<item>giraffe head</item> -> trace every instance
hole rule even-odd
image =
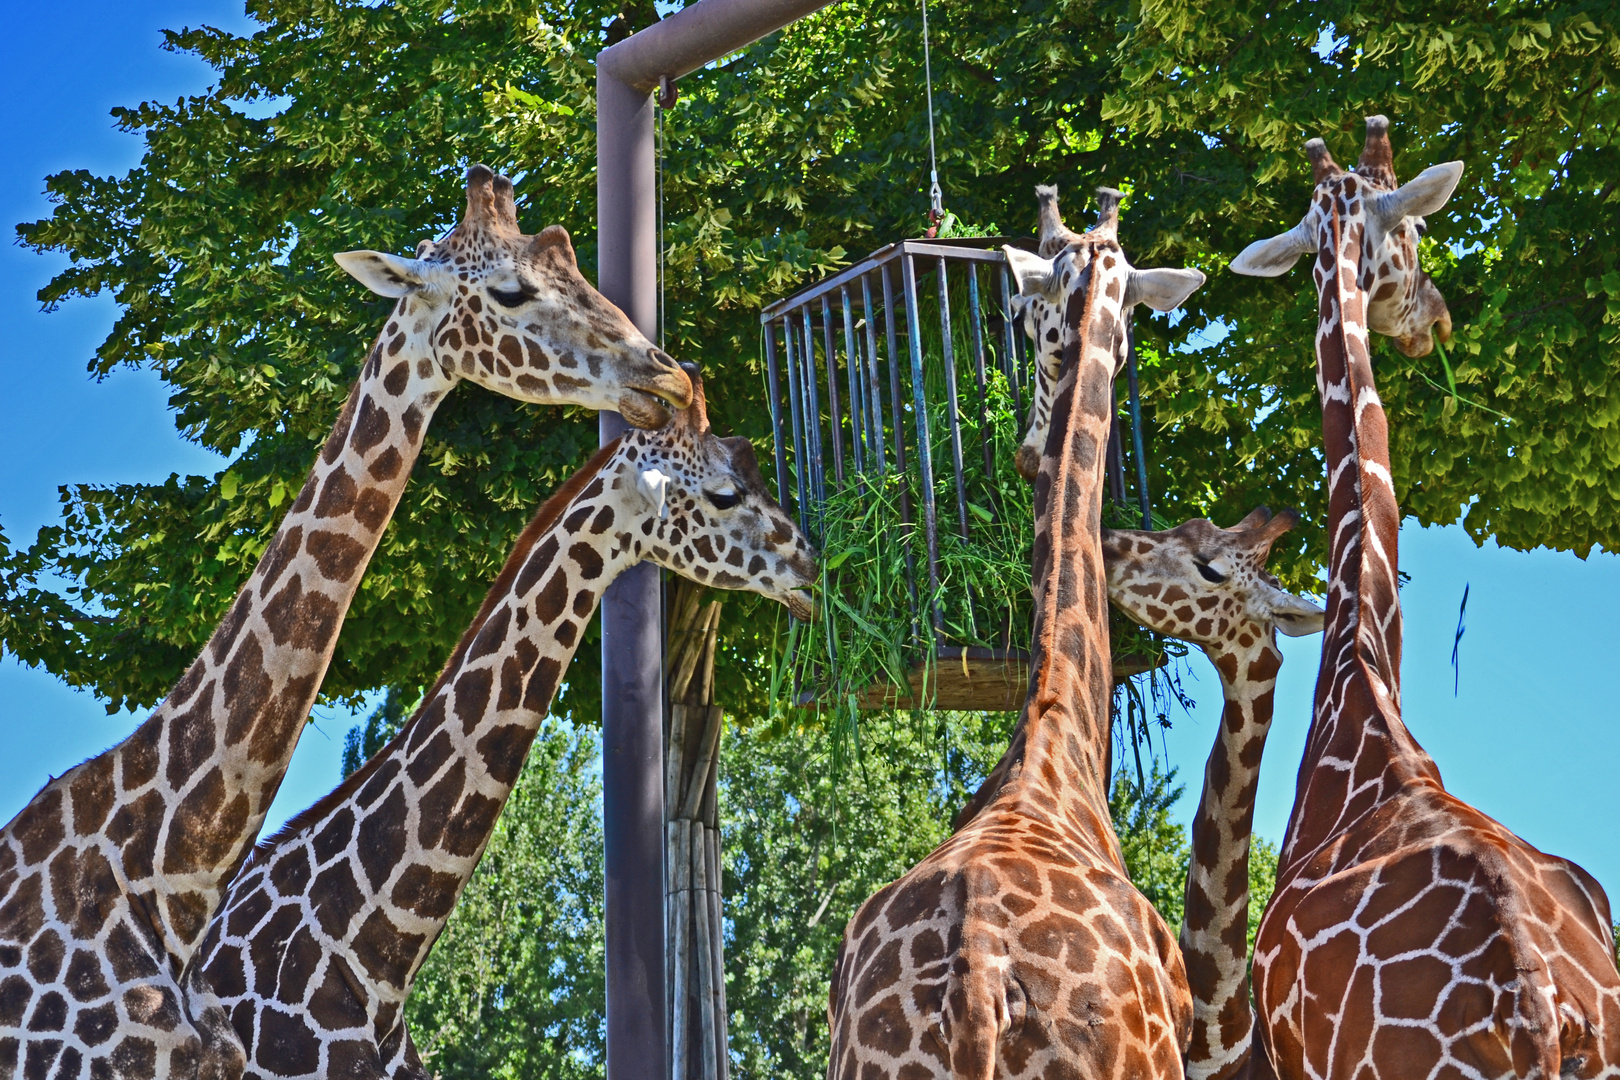
[[[1284,591],[1264,567],[1273,542],[1297,523],[1300,515],[1290,509],[1273,516],[1262,506],[1231,528],[1221,529],[1205,519],[1193,519],[1171,529],[1154,532],[1103,529],[1103,552],[1110,599],[1134,620],[1152,631],[1192,642],[1213,653],[1249,648],[1257,641],[1270,641],[1273,628],[1291,637],[1321,632],[1325,613],[1317,603]]]
[[[661,430],[627,432],[604,472],[608,489],[620,491],[629,501],[634,526],[627,532],[634,555],[714,588],[755,592],[783,603],[795,618],[809,620],[814,612],[808,592],[819,574],[815,550],[768,491],[750,441],[742,437],[722,438],[713,434],[708,421],[701,377],[695,364],[685,364],[693,389],[692,403]]]
[[[1103,249],[1123,262],[1124,256],[1117,239],[1118,206],[1123,194],[1111,188],[1098,188],[1099,221],[1088,233],[1076,234],[1063,225],[1055,185],[1036,188],[1040,211],[1039,255],[1006,245],[1003,250],[1019,292],[1013,301],[1014,313],[1035,345],[1035,382],[1027,434],[1016,454],[1015,467],[1026,480],[1034,481],[1044,447],[1066,334],[1065,313],[1072,295],[1089,287],[1092,256]],[[1204,282],[1205,274],[1195,269],[1137,269],[1127,264],[1127,282],[1123,297],[1105,298],[1117,305],[1116,315],[1123,318],[1134,306],[1144,303],[1158,311],[1173,310]]]
[[[659,427],[692,398],[688,375],[581,276],[568,232],[553,225],[530,237],[519,230],[511,181],[478,164],[468,170],[466,215],[442,240],[420,242],[414,259],[372,251],[349,251],[334,256],[341,267],[377,294],[399,299],[380,346],[389,357],[410,345],[413,354],[435,364],[449,381],[468,378],[506,396],[544,404],[574,404],[597,410],[617,410],[637,427]]]
[[[1444,343],[1451,338],[1451,319],[1444,299],[1418,263],[1418,242],[1425,230],[1424,215],[1436,212],[1447,202],[1464,169],[1460,160],[1432,166],[1404,185],[1397,184],[1386,116],[1367,117],[1364,148],[1357,166],[1348,172],[1335,163],[1322,139],[1311,139],[1306,145],[1316,184],[1310,209],[1298,225],[1284,233],[1249,245],[1230,265],[1235,273],[1273,278],[1286,272],[1303,253],[1322,253],[1316,271],[1322,281],[1341,250],[1359,237],[1358,251],[1350,256],[1355,261],[1354,286],[1366,294],[1367,329],[1393,338],[1402,354],[1416,358],[1432,352],[1431,327]]]

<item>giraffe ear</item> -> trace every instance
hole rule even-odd
[[[419,260],[366,250],[336,253],[333,258],[345,271],[377,295],[395,298],[402,297],[425,282]]]
[[[1206,275],[1196,269],[1159,268],[1142,270],[1131,268],[1124,295],[1124,306],[1128,309],[1139,304],[1145,304],[1157,311],[1166,312],[1178,307],[1207,280]]]
[[[655,513],[658,520],[665,520],[668,516],[668,487],[671,481],[670,475],[655,467],[640,470],[637,475],[637,486],[647,503],[647,508]]]
[[[1012,276],[1021,296],[1030,297],[1042,295],[1054,300],[1054,260],[1044,259],[1037,255],[1009,245],[1004,245],[1002,249],[1007,259]]]
[[[1312,601],[1278,590],[1273,602],[1272,617],[1277,630],[1288,636],[1299,637],[1321,632],[1324,628],[1325,610]]]
[[[1379,195],[1370,200],[1369,211],[1386,231],[1394,229],[1407,217],[1421,217],[1437,211],[1445,205],[1455,188],[1463,171],[1463,163],[1458,160],[1429,167],[1395,191]]]
[[[1232,272],[1247,276],[1276,277],[1286,273],[1302,255],[1315,250],[1315,243],[1302,221],[1291,230],[1273,237],[1250,244],[1230,263],[1229,268]]]

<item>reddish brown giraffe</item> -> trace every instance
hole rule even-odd
[[[1272,543],[1299,520],[1291,510],[1272,517],[1261,507],[1228,530],[1198,518],[1163,532],[1104,531],[1102,540],[1110,599],[1131,617],[1151,630],[1198,644],[1213,663],[1221,681],[1225,706],[1205,771],[1199,810],[1192,827],[1192,849],[1180,941],[1193,1003],[1192,1036],[1184,1059],[1189,1080],[1228,1080],[1247,1066],[1253,1024],[1248,973],[1249,852],[1261,758],[1273,715],[1273,693],[1282,662],[1275,631],[1298,636],[1322,631],[1323,609],[1310,600],[1284,592],[1264,568]]]
[[[213,1075],[229,1051],[205,1043],[184,1017],[178,977],[262,825],[329,662],[348,606],[399,499],[437,403],[464,377],[523,400],[620,409],[641,423],[660,423],[691,395],[688,377],[580,277],[566,232],[555,227],[529,238],[518,230],[510,183],[478,165],[468,173],[466,216],[443,241],[422,243],[415,260],[361,251],[338,256],[343,266],[380,293],[400,297],[304,487],[211,640],[164,702],[122,743],[51,781],[0,834],[0,1066],[27,1075],[122,1077]]]
[[[1122,358],[1125,314],[1138,302],[1173,308],[1204,280],[1198,271],[1132,269],[1116,238],[1119,193],[1103,188],[1101,223],[1050,260],[1009,249],[1020,291],[1038,297],[1037,324],[1060,328],[1050,344],[1063,350],[1063,364],[1035,494],[1035,614],[1031,685],[1012,745],[978,815],[913,870],[869,899],[848,924],[833,977],[828,1011],[833,1043],[828,1077],[840,1080],[1062,1076],[1115,1077],[1177,1076],[1189,1029],[1190,1005],[1180,956],[1166,924],[1128,880],[1109,817],[1105,768],[1110,712],[1111,667],[1100,535],[1102,469],[1112,407],[1111,383]]]
[[[1385,117],[1368,117],[1365,147],[1355,170],[1342,171],[1319,139],[1306,144],[1317,181],[1310,210],[1295,230],[1248,247],[1231,266],[1236,272],[1277,276],[1310,252],[1320,301],[1316,344],[1329,494],[1330,573],[1324,646],[1312,720],[1274,894],[1260,927],[1254,970],[1258,1030],[1268,1059],[1251,1065],[1284,1078],[1495,1077],[1596,1077],[1620,1073],[1620,973],[1616,969],[1607,898],[1594,879],[1569,861],[1544,854],[1484,814],[1445,792],[1437,767],[1405,727],[1400,708],[1401,621],[1397,571],[1399,512],[1390,474],[1387,429],[1371,366],[1369,330],[1392,336],[1409,357],[1429,352],[1431,326],[1448,339],[1451,324],[1444,301],[1417,263],[1423,216],[1443,206],[1461,174],[1460,162],[1431,167],[1405,186],[1397,186]]]
[[[809,544],[768,493],[747,439],[718,439],[708,429],[700,385],[693,405],[661,432],[633,431],[604,449],[543,506],[520,539],[478,614],[421,707],[396,738],[339,787],[256,850],[238,876],[186,975],[188,1010],[222,1042],[240,1038],[250,1077],[426,1077],[401,1013],[413,981],[481,856],[530,746],[604,589],[619,573],[644,558],[715,588],[752,590],[782,601],[801,619],[813,615],[804,589],[817,575]]]

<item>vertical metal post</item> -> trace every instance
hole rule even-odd
[[[858,475],[866,470],[865,457],[865,416],[866,408],[863,399],[862,387],[864,380],[860,378],[861,365],[857,348],[848,287],[844,286],[840,290],[849,398],[848,402],[854,467]]]
[[[814,539],[819,542],[822,507],[826,499],[825,472],[819,398],[816,377],[815,340],[811,305],[806,303],[801,307],[803,324],[802,345],[802,388],[804,396],[806,435],[813,487],[816,527]]]
[[[914,259],[910,254],[902,254],[902,278],[912,376],[912,386],[921,478],[919,485],[923,502],[923,518],[928,559],[930,620],[937,630],[940,626],[940,615],[937,600],[939,590],[937,516],[931,446],[928,425]]]
[[[810,485],[809,470],[811,466],[807,455],[803,419],[800,362],[795,340],[792,314],[790,310],[782,320],[784,335],[786,366],[788,375],[790,407],[794,448],[794,469],[796,484],[798,524],[803,532],[809,533],[809,502],[807,489]]]
[[[964,540],[968,539],[968,522],[966,505],[958,387],[953,341],[946,260],[941,256],[937,261],[939,317],[942,336],[942,359],[947,391],[947,418],[951,439],[951,448],[960,536]]]
[[[659,570],[643,562],[624,573],[606,589],[602,603],[601,661],[603,716],[607,1041],[607,1080],[663,1080],[668,1071],[665,1016],[664,899],[662,606]],[[598,185],[599,289],[649,337],[656,338],[654,105],[650,95],[598,71]],[[604,444],[620,435],[627,425],[617,413],[603,412],[598,423]]]
[[[871,435],[871,446],[875,455],[876,469],[880,475],[886,470],[885,442],[883,432],[882,398],[879,388],[875,333],[873,318],[870,275],[864,273],[861,278],[863,313],[865,324],[866,354],[866,374],[868,385],[868,411]]]
[[[994,464],[992,444],[987,422],[987,375],[986,371],[979,286],[976,265],[970,262],[967,266],[969,307],[978,394],[978,432],[986,478],[987,491],[994,491]]]
[[[1128,315],[1126,329],[1128,346],[1127,363],[1129,404],[1132,428],[1133,450],[1137,476],[1137,490],[1143,530],[1152,530],[1151,506],[1148,485],[1147,463],[1145,458],[1138,376],[1137,352],[1133,328]]]
[[[900,363],[897,345],[895,304],[889,263],[885,262],[880,268],[891,395],[892,424],[897,470],[900,479],[899,494],[902,526],[911,526],[915,521],[910,493],[910,480],[907,474],[904,421],[899,369]],[[919,618],[918,598],[914,560],[910,543],[912,533],[909,528],[904,531],[907,539],[906,560],[907,583],[914,623],[913,634],[914,640],[917,633],[915,620]]]
[[[773,436],[772,440],[777,482],[776,499],[785,506],[789,497],[786,481],[785,456],[782,433],[780,402],[781,395],[776,352],[775,323],[770,321],[763,328],[767,370],[767,381]]]
[[[842,423],[837,372],[836,353],[831,325],[832,320],[828,298],[824,293],[821,302],[823,349],[826,365],[831,443],[833,452],[835,479],[840,489],[845,481]],[[810,316],[810,309],[806,305],[807,320]]]
[[[1021,422],[1025,421],[1023,399],[1023,378],[1022,365],[1019,361],[1019,329],[1012,314],[1011,301],[1011,279],[1006,266],[1002,265],[999,271],[1001,310],[1003,316],[1005,363],[1006,372],[1013,391],[1015,410]]]
[[[657,567],[644,562],[621,575],[606,591],[602,604],[603,769],[606,891],[606,1080],[666,1080],[669,1076],[665,981],[664,900],[662,607]],[[598,287],[650,338],[657,333],[653,89],[661,79],[674,80],[824,7],[829,0],[699,0],[597,55]],[[599,425],[604,443],[623,429],[622,417],[604,412]]]

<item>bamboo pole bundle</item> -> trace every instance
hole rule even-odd
[[[717,805],[719,750],[724,711],[713,702],[713,676],[721,601],[703,602],[703,588],[681,581],[671,603],[666,665],[670,708],[665,762],[666,848],[666,973],[672,1080],[725,1080],[728,1073],[727,1022],[721,925],[721,876]]]

